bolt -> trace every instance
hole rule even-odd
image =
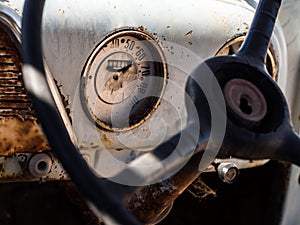
[[[239,174],[239,170],[235,163],[220,163],[217,167],[217,169],[216,169],[221,180],[226,183],[230,184],[234,183],[237,179]]]
[[[52,165],[52,160],[50,156],[48,154],[44,153],[40,153],[33,155],[30,159],[28,165],[28,169],[32,176],[40,178],[45,176],[50,172]]]

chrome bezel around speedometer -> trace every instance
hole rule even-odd
[[[154,37],[141,28],[137,29],[129,28],[117,30],[103,39],[90,55],[83,72],[82,87],[82,102],[87,114],[97,126],[106,130],[115,131],[122,131],[134,128],[138,126],[151,116],[159,104],[166,84],[167,74],[166,65],[163,52]]]

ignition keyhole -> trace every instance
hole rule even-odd
[[[258,87],[257,87],[252,83],[246,80],[237,78],[231,80],[227,82],[224,88],[224,95],[228,105],[234,113],[243,119],[248,121],[257,123],[261,121],[265,117],[267,113],[267,104],[265,98],[263,94]]]
[[[239,106],[242,112],[248,115],[252,114],[253,110],[251,105],[250,105],[248,100],[247,99],[242,97],[240,100],[240,104]]]

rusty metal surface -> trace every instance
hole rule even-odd
[[[23,120],[17,117],[4,117],[0,119],[0,155],[2,156],[17,153],[34,152],[38,152],[46,150],[49,150],[49,146],[39,126],[35,120]]]
[[[25,89],[22,78],[21,69],[21,61],[18,50],[16,49],[15,45],[6,32],[2,29],[0,29],[0,116],[15,116],[17,115],[25,119],[32,118],[34,113],[32,109],[32,105],[29,97]]]
[[[144,224],[155,224],[164,216],[163,214],[171,206],[176,198],[197,178],[198,178],[201,172],[198,169],[198,164],[199,160],[202,156],[202,154],[197,154],[175,175],[159,183],[143,187],[131,195],[125,202],[126,206],[129,210],[131,212]]]
[[[30,98],[24,86],[22,77],[21,62],[20,56],[15,44],[7,33],[2,29],[0,29],[0,156],[4,156],[16,153],[33,152],[37,152],[47,150],[49,150],[49,146],[37,122]]]

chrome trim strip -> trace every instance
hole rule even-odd
[[[2,22],[6,27],[10,29],[10,30],[7,32],[12,34],[18,43],[19,45],[21,42],[21,17],[12,9],[2,3],[0,3],[0,22]]]

